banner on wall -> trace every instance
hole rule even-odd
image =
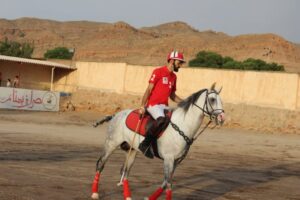
[[[14,88],[0,87],[0,108],[11,109],[23,110],[44,111],[59,111],[59,96],[60,98],[59,92],[44,91],[38,90],[34,90],[24,89]]]

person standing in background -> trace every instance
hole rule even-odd
[[[11,80],[8,78],[7,80],[6,87],[11,87]]]
[[[20,84],[19,81],[19,77],[20,76],[16,75],[13,82],[13,86],[14,88],[18,88]]]

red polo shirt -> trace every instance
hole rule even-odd
[[[155,85],[154,86],[148,99],[147,107],[150,106],[155,106],[153,105],[161,104],[168,105],[168,98],[170,97],[171,93],[176,91],[176,81],[177,79],[176,74],[168,70],[167,66],[163,66],[163,67],[156,68],[153,72],[149,81],[149,83],[153,83]]]

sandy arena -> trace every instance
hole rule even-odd
[[[0,200],[85,200],[90,199],[91,191],[91,185],[95,172],[95,163],[97,159],[106,134],[107,124],[95,129],[90,125],[102,115],[95,112],[67,112],[55,113],[0,110]],[[251,200],[255,199],[264,200],[295,200],[300,199],[300,135],[292,134],[270,134],[224,128],[220,129],[206,130],[193,145],[187,157],[175,172],[173,192],[174,200],[210,200],[214,199],[223,200]],[[130,183],[133,200],[141,200],[145,196],[149,195],[162,183],[163,177],[162,162],[157,159],[153,160],[147,159],[139,154],[131,172]],[[120,168],[125,158],[125,154],[120,150],[116,150],[109,160],[101,176],[100,185],[100,200],[123,200],[122,187],[116,186],[120,178]]]

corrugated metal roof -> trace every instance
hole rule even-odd
[[[76,69],[76,67],[66,65],[58,63],[47,61],[38,60],[34,59],[29,59],[25,58],[15,57],[10,56],[0,55],[0,60],[3,60],[16,62],[20,62],[33,64],[42,65],[54,67],[69,69]]]

